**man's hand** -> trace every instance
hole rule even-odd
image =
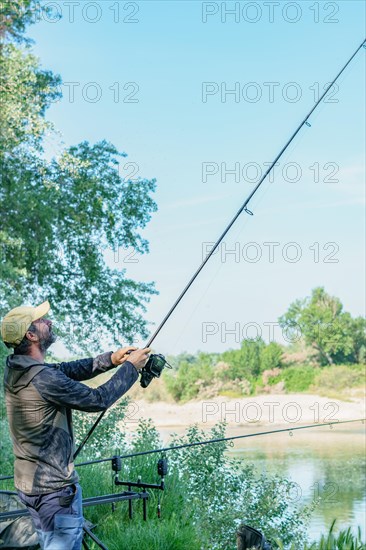
[[[149,354],[151,350],[150,348],[145,348],[143,349],[136,349],[138,350],[132,352],[128,357],[128,361],[132,363],[135,366],[136,370],[140,371],[145,365],[148,359]]]
[[[126,346],[128,347],[121,348],[116,351],[116,352],[112,353],[111,358],[113,365],[117,366],[123,364],[126,360],[130,360],[130,356],[129,354],[134,351],[137,350],[137,347],[131,346]]]

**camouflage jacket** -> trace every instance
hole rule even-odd
[[[138,373],[133,364],[128,361],[124,363],[109,381],[95,389],[87,386],[80,381],[90,379],[114,367],[111,361],[111,351],[93,358],[55,364],[39,363],[27,355],[12,355],[7,358],[4,381],[7,411],[15,458],[14,469],[15,487],[26,494],[33,495],[51,493],[78,481],[78,476],[73,465],[74,444],[71,409],[90,412],[104,411],[122,396],[137,381]]]

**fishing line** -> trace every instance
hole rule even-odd
[[[220,244],[242,213],[244,212],[253,217],[253,213],[248,207],[250,202],[270,173],[277,162],[283,155],[305,124],[309,129],[311,126],[309,119],[313,113],[335,83],[344,72],[358,52],[362,47],[366,47],[366,39],[364,39],[336,76],[329,84],[308,113],[282,148],[252,191],[250,193],[235,215],[219,237],[212,248],[171,307],[146,344],[146,348],[149,348],[185,295],[208,261],[215,252]],[[76,458],[104,416],[106,411],[103,411],[88,432],[79,446],[74,455],[74,459]]]
[[[179,334],[176,340],[173,345],[173,349],[180,342],[185,331],[197,310],[200,306],[207,295],[217,277],[223,268],[223,263],[225,262],[220,261],[219,265],[206,286],[205,290],[201,294],[192,311],[183,327],[180,329]],[[244,220],[243,227],[239,228],[233,237],[234,243],[239,236],[244,230],[249,222],[249,218],[245,218]]]
[[[184,333],[197,310],[203,301],[215,280],[223,267],[223,262],[220,262],[220,264],[211,278],[208,284],[198,300],[183,326],[180,329],[177,338],[174,342],[172,348],[174,349],[181,340]],[[288,158],[290,159],[294,151],[298,148],[300,143],[308,133],[305,131],[300,134],[288,148],[286,152],[283,156],[284,165],[282,166],[282,170]],[[270,190],[272,185],[279,184],[273,180],[270,185],[262,189],[261,193],[257,195],[257,199],[255,203],[256,208],[262,203],[264,198]],[[236,232],[233,236],[234,245],[239,237],[245,230],[250,220],[246,217],[242,226],[238,228]],[[257,184],[261,176],[254,182],[253,187]],[[324,109],[324,104],[321,105],[320,112]],[[251,183],[246,180],[244,180],[244,184]],[[277,170],[281,170],[281,166],[277,166]],[[304,130],[310,130],[308,127]],[[282,178],[279,174],[277,177]],[[283,183],[282,181],[278,183]]]
[[[281,157],[304,125],[311,127],[311,123],[308,120],[331,88],[341,75],[361,48],[366,44],[366,40],[363,41],[330,84],[327,87],[324,92],[299,125],[295,131],[276,157],[258,183],[251,192],[243,204],[218,239],[210,252],[201,264],[166,315],[160,324],[147,342],[146,347],[150,347],[153,342],[161,330],[194,281],[216,250],[219,245],[236,221],[240,215],[244,212],[252,216],[253,212],[249,210],[248,205],[255,194],[267,177],[276,163]]]
[[[327,422],[314,425],[296,426],[294,427],[247,434],[235,436],[211,439],[211,440],[200,441],[156,449],[123,455],[120,455],[119,458],[124,459],[153,454],[179,450],[181,449],[194,447],[235,440],[280,433],[291,433],[295,431],[328,426],[331,428],[336,425],[360,422],[364,423],[366,419],[362,418],[363,419],[358,419],[342,421]],[[112,456],[111,458],[99,459],[92,461],[80,463],[76,465],[78,467],[92,464],[96,464],[110,461],[114,458]]]
[[[217,438],[209,440],[201,441],[166,447],[122,455],[118,455],[118,459],[124,459],[171,451],[187,448],[223,442],[260,436],[288,432],[291,436],[294,431],[315,428],[328,426],[332,429],[334,425],[348,424],[358,422],[365,423],[366,418],[322,423],[314,425],[296,426],[294,427],[247,434],[236,436]],[[76,464],[76,467],[105,463],[114,460],[116,456],[112,457],[83,462]],[[14,478],[14,476],[1,476],[0,481],[9,480]]]

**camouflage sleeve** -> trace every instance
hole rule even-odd
[[[71,379],[81,381],[90,379],[115,367],[110,359],[113,352],[107,352],[92,358],[83,359],[69,362],[63,362],[56,364],[51,364],[58,369]]]
[[[73,380],[59,369],[50,367],[43,370],[33,378],[33,383],[42,398],[51,403],[57,405],[88,412],[93,412],[104,411],[128,391],[138,378],[138,372],[132,363],[126,361],[119,369],[109,381],[95,389],[89,387],[77,381]]]

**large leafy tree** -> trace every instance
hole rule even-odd
[[[279,320],[281,327],[286,330],[300,330],[306,344],[317,350],[320,364],[326,364],[348,362],[352,363],[364,361],[366,345],[366,321],[363,317],[353,318],[348,312],[344,312],[342,303],[339,299],[326,293],[323,287],[314,288],[310,297],[295,301],[290,305],[288,310]]]
[[[131,247],[141,253],[148,252],[148,244],[139,231],[145,227],[156,207],[151,195],[155,188],[155,181],[141,178],[133,181],[120,177],[119,163],[126,155],[105,139],[93,145],[86,141],[63,150],[58,156],[49,160],[44,153],[44,139],[54,128],[46,118],[46,112],[51,103],[60,97],[60,77],[42,69],[23,33],[37,5],[34,0],[18,0],[2,3],[0,63],[1,124],[3,131],[0,138],[0,168],[1,176],[0,201],[0,316],[9,308],[25,301],[34,303],[44,299],[49,299],[63,339],[70,349],[96,351],[106,342],[117,343],[123,340],[132,341],[136,334],[145,335],[146,325],[143,316],[145,305],[155,291],[152,283],[140,283],[127,278],[125,270],[110,267],[106,261],[106,250]]]

